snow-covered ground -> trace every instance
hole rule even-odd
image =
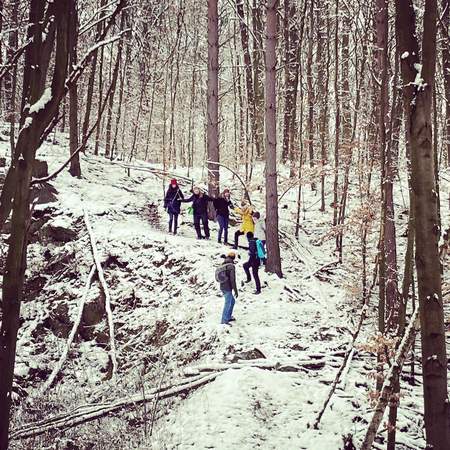
[[[332,241],[318,242],[328,232],[331,212],[320,213],[317,205],[303,212],[301,236],[295,244],[282,243],[284,279],[260,271],[264,291],[256,297],[253,285],[241,286],[234,313],[236,320],[231,327],[219,324],[223,301],[214,278],[214,270],[227,248],[215,242],[215,224],[210,241],[196,241],[190,217],[186,212],[177,237],[167,234],[166,216],[162,208],[163,181],[144,172],[134,171],[128,176],[125,169],[100,157],[82,156],[83,178],[75,179],[65,172],[52,183],[58,192],[56,203],[37,205],[35,209],[52,215],[46,226],[72,228],[78,235],[66,243],[56,242],[44,235],[30,246],[28,276],[29,290],[22,307],[23,324],[21,328],[17,352],[17,383],[27,395],[34,395],[46,379],[64,347],[70,326],[77,314],[77,305],[93,261],[83,216],[85,211],[89,215],[103,262],[112,300],[119,371],[117,377],[110,379],[108,330],[105,316],[95,323],[83,322],[81,336],[74,343],[57,385],[42,399],[35,399],[31,405],[23,401],[16,407],[13,428],[87,402],[107,401],[180,380],[186,368],[199,365],[230,364],[247,352],[258,353],[260,359],[221,372],[215,380],[177,399],[151,406],[157,413],[148,433],[148,411],[122,414],[102,420],[106,425],[96,428],[92,424],[59,433],[56,441],[44,435],[31,441],[14,441],[11,448],[64,448],[66,438],[90,448],[214,449],[297,449],[322,450],[343,448],[343,435],[353,435],[355,446],[363,436],[371,416],[370,392],[374,390],[374,356],[361,348],[374,333],[376,312],[372,308],[358,342],[359,346],[333,395],[317,430],[312,426],[323,405],[350,342],[361,312],[356,262],[334,268],[319,278],[315,274],[320,268],[336,260]],[[416,387],[404,382],[399,420],[398,449],[423,448],[421,385],[418,377]],[[282,232],[292,235],[296,193],[294,188],[284,199],[281,210]],[[61,137],[62,145],[45,145],[40,155],[49,161],[50,172],[64,161],[67,151],[65,139]],[[312,363],[298,371],[269,370],[257,367],[261,359],[292,367],[299,361]],[[102,295],[96,280],[87,301],[94,309]],[[306,205],[315,205],[319,197],[305,186],[303,199]],[[240,248],[237,269],[239,285],[244,278],[242,266],[247,252]],[[224,170],[220,175],[227,186],[235,186],[234,199],[240,200],[240,190]],[[255,191],[253,201],[261,206],[263,200],[262,193]],[[350,234],[348,248],[357,247],[358,239]],[[199,180],[202,171],[198,170],[193,173]],[[0,150],[6,152],[5,144],[0,142]]]

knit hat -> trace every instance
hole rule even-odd
[[[175,184],[176,185],[177,184],[177,180],[175,179],[171,179],[170,184],[173,184],[171,185]]]

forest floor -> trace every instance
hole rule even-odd
[[[358,322],[362,306],[358,239],[349,228],[343,265],[337,265],[333,239],[329,239],[331,211],[319,213],[318,194],[305,187],[299,240],[293,239],[297,189],[292,189],[280,204],[284,279],[261,272],[263,293],[256,297],[253,284],[242,286],[235,307],[233,326],[219,324],[223,302],[213,272],[227,248],[215,242],[215,224],[210,241],[196,241],[190,216],[186,212],[177,237],[168,234],[162,203],[164,182],[147,173],[132,170],[129,177],[125,169],[100,157],[82,156],[83,177],[77,180],[64,173],[44,189],[42,203],[35,206],[34,217],[44,223],[33,236],[28,258],[27,281],[17,353],[15,389],[17,393],[12,428],[15,432],[25,425],[86,404],[106,403],[175,383],[186,377],[186,370],[202,366],[225,367],[213,381],[180,396],[132,406],[119,413],[75,427],[30,438],[13,440],[10,448],[85,449],[297,449],[322,450],[343,448],[343,435],[352,435],[356,448],[363,437],[372,413],[375,356],[367,350],[375,334],[377,295],[373,295],[368,314],[351,359],[317,429],[312,426],[325,401]],[[43,395],[38,394],[65,346],[93,260],[83,214],[87,213],[91,220],[112,300],[119,373],[111,377],[108,328],[104,310],[104,296],[95,278],[88,297],[79,332],[55,386]],[[398,424],[398,450],[424,448],[421,380],[417,375],[415,385],[409,384],[409,368],[405,368]],[[57,145],[45,144],[40,155],[49,162],[50,172],[65,160],[67,144],[63,136]],[[237,267],[239,285],[244,278],[242,264],[246,259],[246,249],[240,249]],[[256,182],[252,190],[253,202],[261,206],[264,199]],[[238,198],[239,187],[224,171],[222,177]],[[379,434],[374,448],[382,448],[386,432]],[[405,229],[407,217],[399,215],[399,234]],[[369,254],[373,256],[376,250],[376,234],[374,230]],[[274,370],[261,369],[262,362],[278,364]],[[200,169],[193,172],[197,180],[204,174]],[[6,143],[0,142],[0,153],[6,153]],[[2,253],[7,246],[3,236]]]

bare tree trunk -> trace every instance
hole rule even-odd
[[[264,61],[263,38],[264,29],[263,16],[264,2],[261,0],[253,0],[252,8],[253,40],[253,78],[254,94],[255,116],[255,130],[256,134],[255,138],[256,144],[256,158],[263,158],[264,144],[263,146],[264,135],[264,79]]]
[[[276,65],[277,61],[276,54],[277,26],[277,0],[268,0],[267,5],[266,46],[265,50],[266,70],[265,90],[266,106],[266,227],[267,231],[266,236],[267,240],[268,256],[266,268],[268,272],[276,273],[280,278],[282,274],[279,242],[278,223],[278,204],[277,181],[277,163],[276,140]]]
[[[96,130],[95,141],[94,154],[98,156],[99,150],[100,139],[101,123],[101,102],[99,102],[98,107],[97,114],[97,118],[98,124]],[[99,98],[102,98],[103,94],[103,74],[104,54],[104,50],[102,47],[100,54],[100,59],[99,74],[98,72],[99,78]]]
[[[116,57],[115,65],[113,71],[111,83],[111,90],[110,95],[108,100],[108,104],[106,126],[105,149],[105,157],[112,157],[111,139],[112,133],[112,116],[114,103],[114,99],[119,71],[122,54],[122,40],[120,40],[118,46],[118,51]],[[123,24],[124,13],[123,12],[121,24]]]
[[[90,115],[92,107],[92,100],[93,96],[95,79],[96,69],[98,57],[98,51],[95,51],[92,61],[91,65],[91,69],[89,77],[88,84],[86,102],[86,109],[83,123],[82,132],[82,140],[84,143],[89,127]],[[103,22],[99,21],[96,27],[96,42],[102,31]],[[106,0],[100,0],[99,8],[102,10],[106,3]],[[103,12],[101,12],[99,18],[103,17]]]
[[[69,173],[75,177],[81,177],[81,169],[79,156],[79,152],[75,151],[78,149],[78,88],[76,83],[69,89],[69,137],[70,155],[77,154],[71,159],[70,164]],[[69,63],[72,71],[77,63],[78,25],[78,20],[76,7],[71,11],[70,24],[70,33],[69,31],[70,38]]]
[[[308,136],[308,149],[309,165],[311,169],[314,165],[314,107],[315,103],[313,83],[313,50],[314,18],[314,0],[310,0],[309,24],[308,43],[307,66],[306,68],[307,72],[308,105],[308,118],[307,122]],[[311,181],[311,190],[316,190],[315,182]]]
[[[239,20],[241,39],[243,53],[245,77],[247,94],[248,110],[250,121],[251,133],[256,150],[257,155],[261,154],[260,145],[260,141],[258,138],[258,132],[256,120],[256,112],[255,97],[252,73],[252,64],[249,47],[249,42],[247,26],[245,21],[243,0],[236,0],[236,8]]]
[[[14,65],[5,75],[5,81],[4,85],[6,114],[5,115],[5,121],[10,123],[10,145],[11,157],[13,157],[15,142],[16,107],[17,72],[17,64]],[[19,0],[11,0],[11,25],[12,30],[8,32],[8,46],[6,52],[6,59],[8,62],[18,46],[18,29],[19,25],[18,20],[18,16]]]
[[[443,31],[442,42],[442,66],[444,82],[445,112],[444,134],[447,147],[447,165],[450,166],[450,36],[450,0],[442,0],[442,8],[443,12],[441,20]]]
[[[207,108],[207,147],[208,161],[212,161],[208,165],[208,177],[209,183],[208,187],[210,195],[218,195],[219,191],[219,166],[213,162],[220,162],[219,157],[218,117],[218,75],[219,63],[218,54],[219,50],[218,21],[218,9],[217,0],[208,0],[208,90],[207,97],[208,101]]]
[[[338,202],[339,176],[339,153],[340,131],[340,104],[339,81],[339,0],[336,0],[335,7],[335,36],[334,34],[335,46],[334,88],[335,104],[335,131],[334,154],[334,172],[333,195],[333,225],[336,226],[338,222],[338,212],[339,206]]]
[[[28,37],[33,40],[26,50],[25,60],[21,124],[28,118],[32,120],[27,127],[21,127],[10,169],[16,173],[16,179],[11,221],[12,225],[8,251],[3,278],[2,305],[2,319],[0,331],[0,402],[0,450],[8,450],[8,441],[9,419],[12,396],[12,386],[15,362],[16,342],[19,325],[20,305],[23,289],[28,241],[27,234],[29,219],[30,195],[30,184],[35,156],[42,134],[57,112],[59,104],[64,93],[64,86],[67,74],[69,39],[69,15],[74,6],[73,2],[54,2],[48,4],[49,14],[45,9],[47,3],[43,0],[32,0],[30,6]],[[54,70],[50,97],[43,108],[33,110],[32,106],[41,100],[44,91],[47,71],[55,37],[56,28],[56,45]],[[41,40],[45,29],[47,32],[45,41]],[[41,70],[33,70],[39,65]]]
[[[431,111],[432,105],[432,96],[436,66],[436,38],[437,4],[436,0],[427,0],[425,4],[422,52],[420,52],[416,31],[416,17],[412,0],[396,0],[396,27],[401,65],[406,127],[409,131],[411,154],[411,181],[414,194],[414,209],[416,236],[416,261],[419,295],[421,330],[426,439],[427,445],[436,450],[446,450],[450,441],[450,408],[447,389],[447,362],[440,266],[438,247],[439,235],[434,166]],[[422,61],[418,60],[422,53]]]
[[[318,18],[317,30],[318,32],[317,56],[318,76],[319,105],[320,107],[319,130],[320,139],[322,172],[321,175],[321,202],[320,211],[325,212],[325,172],[324,167],[327,162],[328,156],[327,152],[328,132],[328,96],[329,74],[329,31],[328,4],[324,3],[323,5],[318,6],[317,12]],[[325,25],[324,16],[328,18]],[[323,52],[326,48],[326,54],[324,58]],[[326,26],[326,32],[324,29]]]

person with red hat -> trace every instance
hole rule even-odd
[[[172,179],[169,186],[164,199],[164,207],[169,215],[169,233],[170,233],[177,234],[178,222],[178,217],[180,213],[181,205],[181,201],[185,198],[180,188],[176,179]]]

